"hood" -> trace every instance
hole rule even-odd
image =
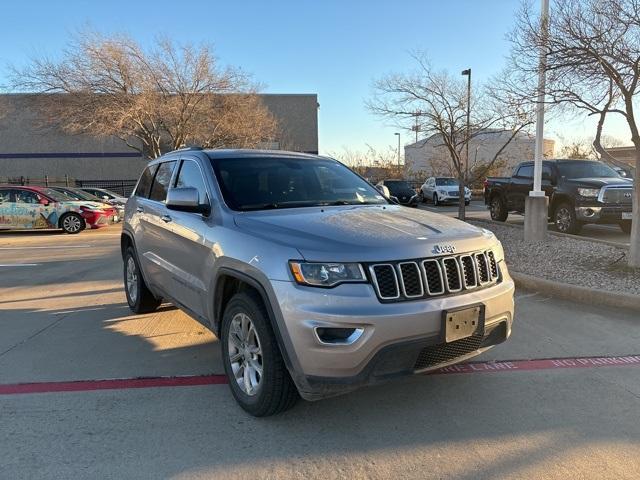
[[[420,258],[436,255],[434,249],[436,245],[453,245],[458,253],[483,249],[496,241],[492,234],[456,219],[431,212],[392,205],[384,206],[369,206],[319,207],[239,213],[235,217],[235,222],[238,227],[256,237],[297,249],[305,260],[312,261],[378,261]]]
[[[567,179],[567,181],[573,183],[580,184],[576,186],[585,186],[589,187],[600,188],[604,186],[614,185],[619,186],[627,186],[631,187],[633,184],[633,180],[631,179],[619,177],[602,177],[600,178],[575,178]]]

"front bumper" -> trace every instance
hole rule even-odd
[[[439,201],[443,203],[450,202],[458,202],[460,197],[457,195],[453,195],[447,194],[443,195],[438,193]],[[467,202],[471,200],[471,195],[470,193],[464,197]]]
[[[589,223],[614,224],[628,219],[623,219],[623,214],[631,214],[632,210],[632,205],[605,205],[599,204],[594,206],[584,205],[576,206],[575,210],[577,219],[582,222]]]
[[[371,284],[345,284],[328,290],[300,286],[292,282],[271,281],[284,324],[301,371],[291,373],[304,399],[312,400],[347,392],[363,385],[375,383],[397,376],[430,370],[471,357],[504,340],[510,335],[514,309],[514,284],[501,261],[502,281],[497,285],[457,295],[420,300],[383,304],[379,302]],[[461,340],[462,345],[455,342],[444,344],[442,338],[442,312],[472,305],[484,305],[484,335]],[[315,328],[347,328],[362,329],[362,333],[353,344],[327,344],[320,342]],[[419,359],[436,358],[435,362]]]

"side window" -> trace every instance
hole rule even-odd
[[[160,164],[151,187],[151,190],[149,195],[149,199],[161,202],[165,200],[171,179],[174,167],[176,162],[174,161],[168,161]]]
[[[157,164],[145,168],[145,169],[141,176],[134,194],[136,196],[147,198],[148,197],[153,178],[158,167]]]
[[[551,179],[552,177],[553,176],[551,167],[548,165],[544,165],[543,163],[542,176],[544,178]]]
[[[27,190],[16,190],[15,193],[16,197],[15,201],[16,203],[39,204],[39,196],[35,192]]]
[[[0,203],[5,203],[10,202],[11,192],[11,190],[7,189],[0,189]]]
[[[183,160],[180,167],[176,180],[175,187],[178,188],[185,188],[190,187],[198,190],[200,204],[204,204],[208,203],[207,192],[202,174],[199,167],[194,161],[188,160]]]
[[[520,167],[518,171],[517,176],[521,178],[525,178],[532,179],[533,177],[533,165],[525,165]]]

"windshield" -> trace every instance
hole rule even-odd
[[[102,200],[95,196],[83,191],[77,190],[65,190],[61,192],[67,196],[76,201],[81,200],[97,202],[103,202]]]
[[[620,175],[613,169],[607,165],[597,161],[572,161],[570,162],[566,162],[558,163],[558,168],[560,175],[569,178],[590,178],[613,177],[620,177]]]
[[[54,190],[49,188],[41,188],[40,191],[45,195],[57,202],[74,201],[75,199],[59,191]]]
[[[436,185],[439,186],[458,186],[459,184],[457,179],[451,178],[437,178],[436,181]]]
[[[397,192],[410,191],[408,190],[414,191],[411,187],[408,182],[399,180],[385,180],[384,185],[388,187],[391,193]]]
[[[316,158],[266,157],[250,157],[248,158],[232,158],[214,159],[212,163],[226,203],[230,208],[241,211],[316,206],[343,205],[389,204],[371,185],[335,160]]]

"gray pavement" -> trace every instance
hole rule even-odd
[[[578,235],[584,237],[592,238],[611,241],[619,243],[629,244],[630,238],[630,234],[626,234],[616,225],[597,225],[585,225]],[[467,218],[490,219],[490,214],[482,200],[473,200],[467,208]],[[434,207],[431,202],[426,204],[420,204],[419,208],[455,217],[458,211],[458,206],[449,204]],[[515,214],[509,214],[507,223],[519,225],[524,225],[524,216]]]
[[[413,377],[315,403],[300,402],[293,410],[269,419],[253,419],[236,406],[226,385],[132,389],[0,396],[0,478],[432,478],[485,479],[493,478],[636,479],[640,468],[640,366],[612,366],[604,368],[529,371]],[[118,226],[73,236],[53,234],[0,234],[0,384],[222,373],[217,338],[193,320],[170,305],[151,315],[131,316],[122,293]],[[518,292],[515,330],[510,340],[483,355],[482,359],[497,360],[640,354],[640,319],[631,312],[582,306],[527,292]]]

